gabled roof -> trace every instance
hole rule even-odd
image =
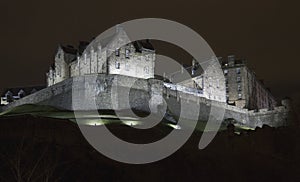
[[[142,52],[143,49],[145,49],[153,51],[155,50],[153,46],[150,42],[149,40],[140,40],[133,42],[133,44],[137,52]]]
[[[112,35],[105,38],[100,41],[100,43],[102,47],[106,47],[113,39],[116,35],[116,33]]]
[[[66,53],[76,55],[78,51],[77,52],[77,48],[76,50],[73,46],[67,45],[69,46],[61,46],[62,50]]]
[[[91,41],[93,42],[84,41],[80,41],[79,44],[78,48],[74,48],[73,46],[60,46],[62,50],[66,53],[74,55],[74,58],[71,60],[69,61],[71,62],[77,59],[77,55],[82,55],[86,49],[94,49],[97,47],[93,47],[100,44],[102,48],[106,47],[118,37],[116,36],[121,36],[125,37],[127,36],[125,31],[120,27],[118,27],[116,31],[112,34],[100,40],[100,39],[95,38]],[[150,42],[149,40],[140,40],[132,42],[137,52],[141,52],[144,50],[148,50],[153,51],[155,50],[153,46]],[[76,54],[76,58],[75,56]]]
[[[109,47],[111,46],[109,45],[113,45],[113,47],[118,47],[116,46],[121,45],[125,42],[126,42],[130,43],[130,39],[127,34],[125,30],[120,26],[117,26],[115,32],[110,34],[105,37],[100,38],[100,36],[94,39],[90,44],[85,47],[87,49],[80,51],[81,55],[85,50],[93,48],[94,49],[100,44],[102,48]],[[140,40],[132,42],[137,52],[142,52],[140,51],[147,50],[154,51],[154,47],[153,46],[150,42],[149,40]],[[120,38],[124,40],[120,41],[119,40]],[[114,41],[116,41],[116,44],[114,44]]]
[[[86,48],[90,43],[90,42],[85,41],[81,41],[79,42],[78,51],[79,55],[83,55],[82,54]]]
[[[30,95],[35,88],[35,91],[38,91],[43,89],[47,87],[45,86],[33,86],[31,87],[24,87],[10,88],[6,89],[1,93],[1,97],[6,96],[4,95],[8,92],[11,92],[14,96],[17,95],[18,95],[18,93],[22,90],[24,91],[26,95]]]

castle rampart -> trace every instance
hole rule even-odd
[[[6,109],[25,104],[36,104],[53,106],[59,108],[69,110],[91,110],[95,109],[91,103],[96,101],[97,109],[119,110],[128,109],[132,109],[149,112],[151,107],[159,108],[163,103],[164,98],[171,113],[178,116],[180,112],[180,103],[183,102],[200,105],[199,121],[207,121],[210,115],[210,110],[213,101],[215,106],[226,109],[224,119],[233,119],[237,121],[239,125],[243,125],[249,127],[260,127],[265,124],[275,127],[288,124],[289,114],[289,110],[287,106],[282,106],[276,107],[272,110],[265,109],[261,109],[257,111],[239,108],[222,102],[214,101],[199,96],[199,93],[193,93],[174,90],[175,85],[166,87],[163,81],[155,79],[142,79],[121,75],[114,75],[98,74],[97,76],[93,75],[86,75],[67,79],[59,83],[16,101],[4,107]],[[184,113],[184,117],[188,119],[189,113]],[[149,108],[149,101],[152,96],[151,105]],[[129,98],[126,92],[130,90]],[[160,111],[157,109],[151,111],[158,112]]]

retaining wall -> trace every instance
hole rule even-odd
[[[250,127],[260,127],[265,124],[276,127],[288,124],[289,115],[289,111],[286,106],[277,107],[271,110],[262,109],[257,112],[228,105],[226,103],[209,100],[205,98],[197,96],[197,94],[185,93],[165,87],[162,81],[154,79],[145,80],[127,76],[117,75],[110,75],[101,74],[97,75],[88,75],[70,78],[52,86],[39,91],[31,95],[27,96],[8,105],[3,107],[3,110],[25,104],[36,104],[53,106],[61,109],[72,110],[94,110],[109,109],[119,110],[131,108],[137,110],[150,112],[150,107],[153,112],[159,112],[159,108],[164,104],[163,98],[168,105],[168,109],[177,116],[181,115],[181,117],[188,118],[193,117],[196,111],[192,108],[200,108],[198,119],[202,121],[207,121],[209,117],[215,117],[211,115],[212,103],[215,107],[225,109],[224,119],[232,118],[239,122],[240,125],[244,125]],[[188,105],[188,109],[181,113],[181,105]]]

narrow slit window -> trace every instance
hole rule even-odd
[[[120,63],[117,61],[115,64],[115,68],[118,69],[120,69]]]
[[[125,49],[125,56],[126,58],[130,58],[130,50],[129,49]]]

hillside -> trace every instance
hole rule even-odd
[[[197,148],[202,132],[197,129],[190,139],[181,149],[171,156],[156,163],[141,165],[130,165],[117,162],[107,158],[96,151],[86,142],[76,124],[68,120],[28,115],[18,115],[20,116],[0,117],[0,181],[15,181],[20,178],[26,181],[56,181],[175,181],[300,181],[300,135],[298,127],[284,127],[275,129],[270,127],[258,128],[254,131],[243,131],[241,135],[234,134],[232,128],[219,132],[211,144],[202,151]],[[132,130],[129,126],[118,123],[108,123],[107,127],[119,137],[131,142],[139,143],[157,140],[170,132],[171,128],[164,125],[158,125],[152,129],[141,131]]]

